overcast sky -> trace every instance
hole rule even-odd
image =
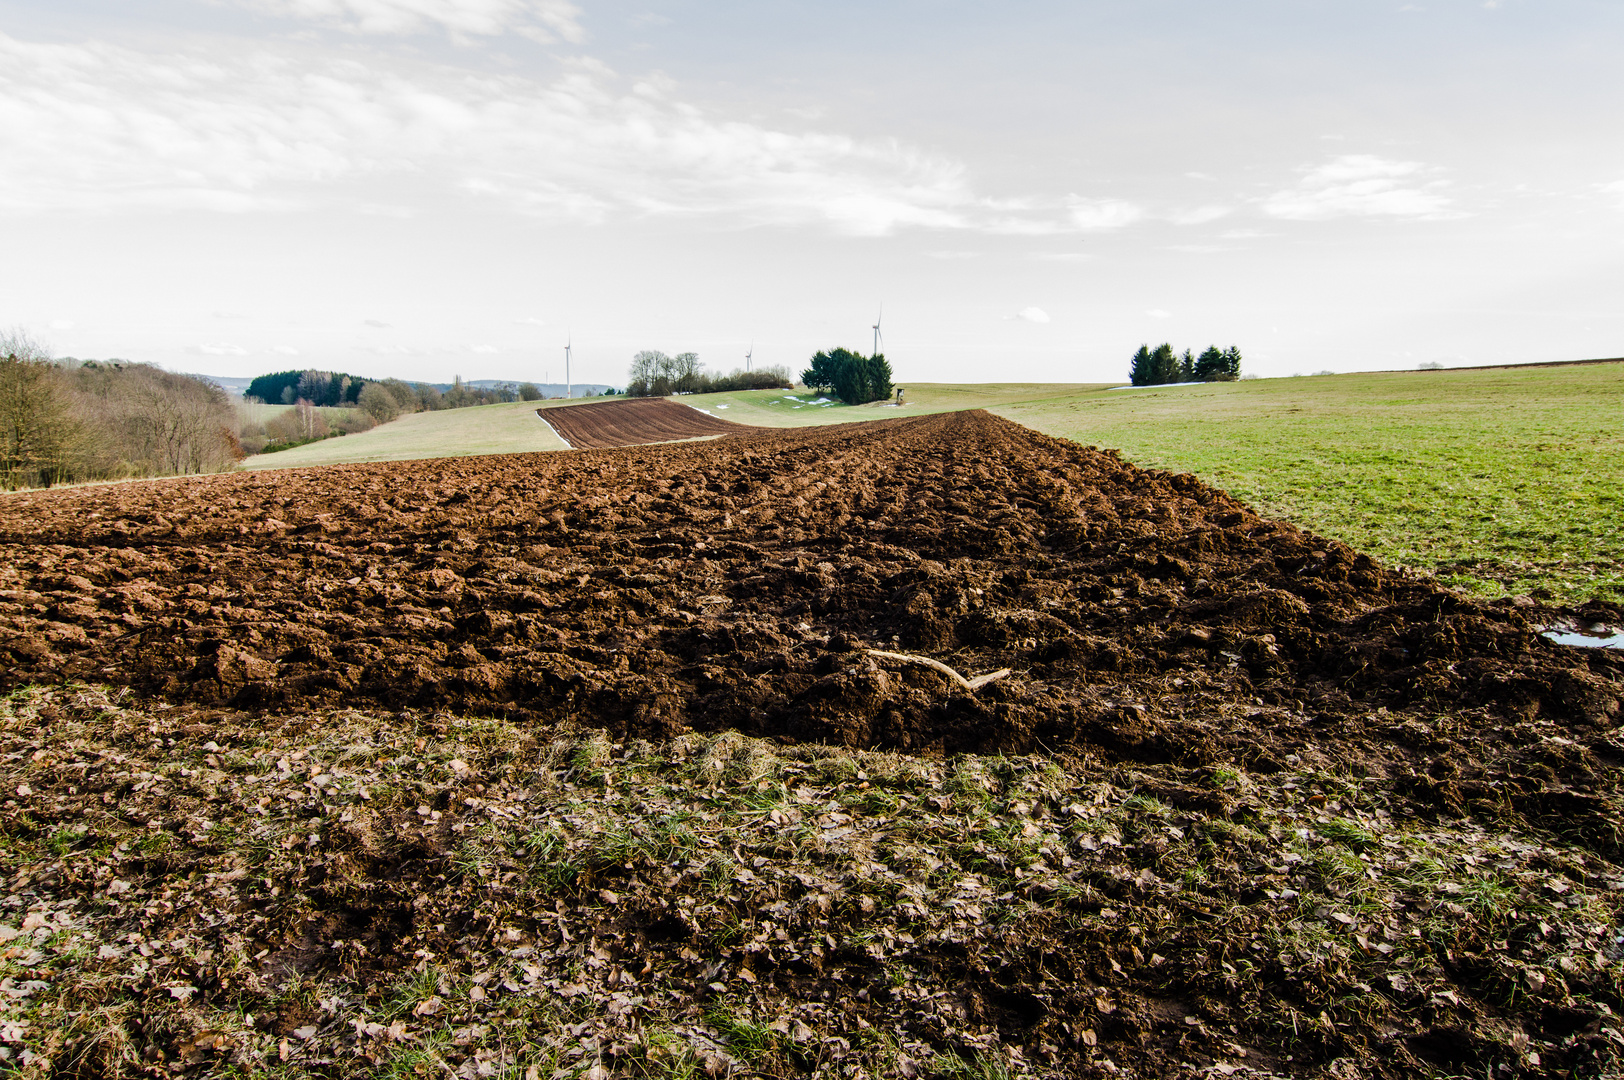
[[[1241,0],[926,2],[607,0],[0,0],[0,325],[24,328],[61,354],[154,361],[172,369],[242,376],[307,365],[379,377],[562,379],[563,343],[574,336],[576,379],[620,383],[634,350],[697,351],[712,371],[755,359],[800,370],[817,347],[867,347],[882,303],[885,348],[900,381],[1120,380],[1138,344],[1239,345],[1253,374],[1624,356],[1624,5],[1614,0]]]

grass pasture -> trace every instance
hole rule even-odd
[[[1275,516],[1339,539],[1386,562],[1432,572],[1457,588],[1488,596],[1546,591],[1556,598],[1624,600],[1624,363],[1587,366],[1335,375],[1060,396],[997,407],[995,412],[1044,432],[1092,445],[1117,448],[1140,466],[1192,472]]]
[[[514,402],[410,414],[365,432],[330,439],[248,459],[244,464],[247,469],[280,469],[347,463],[422,459],[565,449],[564,444],[537,417],[534,402]]]

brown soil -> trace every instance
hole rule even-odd
[[[495,715],[520,728],[599,727],[621,742],[734,729],[782,742],[900,750],[927,762],[957,752],[1057,755],[1075,775],[1108,774],[1181,811],[1228,818],[1245,807],[1221,790],[1230,773],[1329,777],[1382,792],[1383,815],[1561,836],[1600,883],[1621,854],[1624,657],[1544,641],[1527,607],[1481,604],[1384,568],[1342,545],[1260,517],[1191,476],[1150,472],[977,411],[652,448],[335,467],[25,494],[0,501],[0,689],[70,680],[119,685],[195,707],[287,715],[343,705]],[[1071,962],[1044,952],[1071,931],[1034,927],[1028,949],[1011,926],[972,945],[940,944],[944,972],[976,971],[1003,989],[977,1006],[999,1032],[1039,1022],[1029,989]],[[1156,969],[1159,928],[1135,928],[1144,1032],[1158,1030],[1157,993],[1177,1012],[1196,978],[1222,999],[1218,969],[1251,962],[1202,941],[1203,909],[1181,914],[1173,967]],[[1386,1076],[1433,1059],[1488,1036],[1452,1031],[1437,998],[1409,1020],[1410,1048],[1379,1052],[1377,1032],[1338,1034],[1324,1012],[1300,1051],[1323,1065],[1344,1050]],[[1008,666],[1015,674],[969,694],[936,670],[869,656],[868,648],[930,656],[969,676]],[[1498,970],[1486,953],[1469,969],[1439,960],[1464,987]],[[1536,1036],[1558,1021],[1529,1014],[1518,1021]],[[1144,1068],[1176,1071],[1176,1058],[1150,1055]],[[1122,885],[1128,910],[1150,875]],[[1263,905],[1263,891],[1245,887],[1232,902]],[[1315,793],[1302,808],[1312,816],[1329,796]],[[1032,971],[1000,967],[1019,952]]]
[[[1260,517],[1191,476],[1155,473],[977,412],[652,449],[348,466],[31,494],[4,501],[6,686],[65,678],[121,683],[173,699],[281,709],[343,702],[587,719],[623,736],[726,728],[799,740],[939,753],[1077,746],[1110,758],[1278,766],[1290,754],[1326,755],[1401,774],[1440,808],[1486,801],[1589,826],[1603,850],[1616,850],[1621,804],[1599,777],[1614,774],[1619,752],[1603,745],[1617,720],[1624,658],[1546,643],[1515,605],[1486,606],[1386,570],[1345,546]],[[974,695],[954,691],[941,673],[867,658],[866,646],[927,654],[968,675],[1010,666],[1018,673]],[[1538,736],[1555,725],[1581,740],[1556,763]]]
[[[685,440],[705,436],[750,432],[752,428],[721,419],[667,398],[633,399],[536,410],[538,414],[574,449],[597,449]]]

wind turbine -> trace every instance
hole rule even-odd
[[[751,367],[753,355],[753,341],[745,356],[746,362],[746,368],[748,373],[752,368]]]
[[[566,400],[572,398],[572,387],[570,371],[572,340],[572,336],[568,336],[565,350],[566,358]]]
[[[878,355],[880,350],[880,343],[882,339],[881,328],[881,323],[883,319],[883,303],[877,317],[876,322],[872,327],[874,334],[874,355]]]

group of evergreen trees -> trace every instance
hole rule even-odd
[[[532,383],[506,383],[482,387],[468,386],[458,376],[448,390],[426,383],[409,383],[393,378],[374,380],[337,372],[310,369],[279,372],[255,377],[244,395],[268,404],[296,404],[304,402],[317,407],[359,407],[379,422],[388,422],[401,414],[543,398],[542,391]]]
[[[1130,379],[1133,386],[1157,385],[1204,381],[1233,381],[1239,377],[1242,357],[1236,346],[1222,350],[1212,344],[1198,357],[1188,349],[1178,356],[1170,344],[1164,343],[1153,349],[1142,344],[1131,360]]]
[[[294,404],[299,401],[306,401],[317,407],[341,407],[357,404],[362,387],[371,381],[343,373],[309,369],[287,371],[257,376],[251,383],[244,395],[269,404]]]
[[[883,354],[865,356],[843,348],[837,348],[827,352],[819,352],[813,357],[811,366],[802,373],[800,382],[810,389],[832,391],[844,404],[853,405],[890,398],[892,392],[891,369]]]

